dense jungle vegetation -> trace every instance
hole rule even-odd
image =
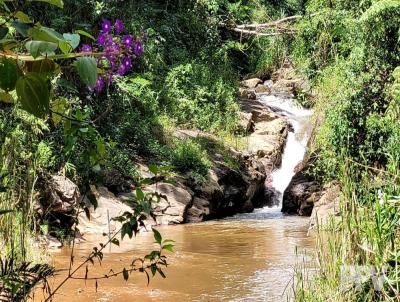
[[[196,139],[179,140],[173,134],[176,129],[197,129],[216,134],[224,145],[235,145],[244,133],[237,120],[239,80],[253,76],[266,79],[288,59],[311,84],[311,90],[297,96],[298,103],[314,109],[313,125],[314,129],[308,152],[313,161],[309,171],[321,184],[338,183],[341,188],[341,215],[318,233],[318,269],[309,279],[299,273],[295,292],[297,301],[398,301],[400,294],[399,248],[400,182],[400,0],[276,0],[106,1],[57,0],[25,1],[0,0],[0,228],[2,268],[1,285],[8,288],[17,302],[32,290],[23,279],[16,280],[15,274],[22,263],[43,263],[33,240],[37,235],[51,232],[61,238],[72,235],[46,213],[37,214],[36,207],[46,190],[46,181],[51,174],[67,175],[89,195],[90,184],[113,181],[109,186],[126,186],[142,183],[136,164],[142,162],[152,164],[154,174],[159,175],[168,167],[168,173],[189,173],[201,183],[207,173],[210,163],[207,145]],[[342,265],[369,265],[386,274],[381,290],[377,291],[372,281],[365,282],[360,290],[340,287]],[[295,15],[304,16],[293,23],[293,32],[273,36],[245,35],[232,30],[239,24],[263,23]],[[144,202],[153,200],[139,194],[136,216],[139,222],[141,213],[149,210]],[[111,32],[118,44],[112,50],[104,40]],[[171,242],[163,242],[157,230],[155,240],[169,251]],[[153,254],[154,270],[163,262]],[[131,237],[138,224],[124,230]],[[52,272],[50,267],[45,267],[43,276]]]

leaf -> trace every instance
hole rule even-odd
[[[76,30],[75,33],[76,33],[89,38],[95,41],[96,39],[90,34],[85,31],[81,30]]]
[[[152,264],[151,267],[151,271],[153,276],[155,276],[156,272],[157,272],[157,268],[156,265]]]
[[[162,268],[157,268],[157,270],[162,277],[163,278],[164,278],[165,280],[166,276],[162,270],[160,269]]]
[[[28,41],[25,45],[25,46],[33,58],[39,57],[37,56],[48,54],[53,52],[57,49],[58,45],[56,43],[43,41]]]
[[[0,92],[0,101],[7,103],[14,103],[14,99],[12,95],[8,93],[4,92]]]
[[[24,37],[27,37],[30,29],[32,28],[27,24],[22,22],[16,21],[14,21],[11,23],[13,27],[14,27],[16,31]]]
[[[96,61],[94,57],[81,57],[76,60],[76,68],[81,79],[83,83],[90,87],[94,87],[96,83],[97,77],[97,66]]]
[[[120,244],[119,240],[117,238],[113,238],[111,241],[112,244],[119,246]]]
[[[55,125],[57,125],[61,122],[63,118],[61,115],[63,115],[65,112],[68,102],[66,98],[59,98],[51,103],[52,115],[52,119]]]
[[[51,42],[58,44],[60,40],[61,41],[64,41],[64,37],[59,33],[50,28],[42,26],[36,26],[34,27],[29,29],[28,31],[28,35],[34,40],[42,41]]]
[[[48,59],[42,59],[44,60],[39,60],[32,62],[26,62],[28,71],[33,72],[39,73],[46,76],[50,76],[57,70],[59,66],[53,61]]]
[[[39,74],[35,73],[27,73],[26,75],[19,78],[16,85],[16,90],[18,97],[23,109],[28,112],[38,117],[42,118],[48,113],[49,109],[49,105],[50,93],[47,85],[45,81]]]
[[[18,19],[23,23],[33,23],[29,16],[22,12],[23,11],[19,11],[17,12],[16,12],[14,16]]]
[[[161,234],[155,229],[153,227],[152,231],[153,229],[154,237],[155,241],[159,244],[161,244],[162,238]]]
[[[51,4],[60,8],[63,8],[64,6],[64,4],[62,0],[29,0],[29,2],[43,2]]]
[[[123,272],[123,277],[126,282],[129,278],[129,272],[125,269],[127,268],[124,268],[122,274]]]
[[[162,247],[163,249],[168,251],[173,252],[173,249],[174,245],[172,244],[168,244],[166,245],[165,245]]]
[[[64,33],[63,36],[65,40],[69,43],[73,50],[77,48],[79,46],[80,40],[80,36],[81,35],[77,34]]]
[[[156,165],[152,164],[150,165],[149,166],[149,171],[155,175],[159,174],[158,173],[158,167]]]
[[[71,45],[66,41],[61,40],[58,42],[58,46],[61,51],[65,54],[68,54],[72,52],[72,50],[73,50]]]
[[[94,210],[96,210],[98,206],[98,201],[95,195],[91,192],[90,191],[87,195],[87,197],[91,204],[94,208]]]
[[[136,191],[136,198],[139,200],[143,200],[145,196],[143,191],[139,188],[137,188]]]
[[[6,91],[10,91],[15,89],[16,84],[18,77],[18,68],[17,63],[15,60],[6,58],[1,58],[0,61],[0,88]]]
[[[7,35],[9,31],[8,27],[0,27],[0,40],[4,39]]]

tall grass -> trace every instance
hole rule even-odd
[[[297,282],[294,289],[295,301],[400,301],[399,242],[400,201],[399,192],[400,169],[390,174],[382,170],[355,163],[350,160],[345,160],[341,167],[339,177],[342,187],[340,202],[341,218],[333,219],[326,225],[317,227],[315,234],[317,241],[315,260],[316,271],[311,277],[307,276],[306,272],[299,268],[296,273]],[[349,271],[353,267],[353,274]]]

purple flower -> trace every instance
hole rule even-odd
[[[103,33],[109,33],[111,29],[111,22],[109,20],[105,19],[103,19],[102,28]]]
[[[125,35],[124,37],[123,35],[122,42],[127,48],[129,48],[133,46],[133,36],[131,35]]]
[[[144,50],[142,42],[138,41],[137,41],[134,46],[133,50],[134,54],[138,57],[142,55],[144,51]]]
[[[99,45],[105,46],[104,45],[106,44],[107,38],[107,34],[101,33],[98,37],[97,41]]]
[[[127,69],[126,69],[125,65],[122,64],[118,69],[117,73],[119,76],[123,76],[127,73]]]
[[[98,77],[96,81],[96,84],[94,90],[95,88],[95,91],[99,93],[100,92],[104,89],[106,83],[105,82],[104,78],[100,77]]]
[[[124,65],[127,69],[127,71],[131,69],[132,67],[132,63],[131,59],[127,56],[125,56],[122,60],[122,65]]]
[[[82,52],[92,52],[92,46],[88,44],[84,44],[83,46],[82,44],[81,51]]]
[[[124,30],[124,25],[122,21],[123,20],[117,19],[115,22],[114,29],[115,27],[115,32],[118,34],[122,33]]]

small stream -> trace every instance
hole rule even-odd
[[[164,238],[170,238],[176,241],[175,252],[168,257],[170,265],[166,270],[167,279],[156,276],[147,287],[145,275],[134,275],[127,283],[120,278],[112,279],[101,282],[96,293],[94,282],[71,281],[65,285],[54,301],[59,302],[79,300],[79,302],[104,301],[122,302],[129,301],[162,301],[166,302],[185,301],[230,301],[234,302],[255,301],[287,301],[291,291],[292,280],[296,263],[310,259],[315,241],[307,235],[308,218],[285,216],[280,212],[281,204],[275,207],[258,209],[248,214],[240,214],[221,220],[195,224],[159,227]],[[289,133],[281,168],[273,172],[273,187],[282,194],[294,174],[293,169],[303,158],[307,140],[299,135],[302,127],[312,112],[297,107],[290,98],[263,95],[259,98],[265,105],[288,118],[292,125],[294,131]],[[110,268],[118,270],[138,256],[144,256],[149,250],[153,241],[152,233],[142,233],[135,239],[124,243],[121,248],[114,247],[106,252],[102,266],[97,265],[89,271],[89,275],[109,272]],[[76,261],[91,250],[94,245],[103,239],[89,236],[86,243],[78,245],[75,252]],[[66,248],[53,257],[54,265],[59,268],[68,268],[70,250]],[[50,282],[58,282],[61,276]],[[296,255],[296,249],[300,255]]]

